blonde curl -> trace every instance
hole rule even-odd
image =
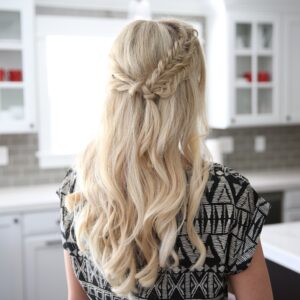
[[[184,225],[189,238],[199,255],[198,260],[190,267],[191,271],[202,267],[206,256],[206,248],[192,223],[198,211],[209,174],[211,156],[203,141],[208,134],[208,127],[205,104],[205,64],[203,51],[194,28],[183,21],[169,19],[156,21],[136,21],[129,24],[118,36],[110,52],[110,77],[105,108],[99,133],[78,158],[77,172],[80,192],[69,195],[67,200],[76,204],[67,206],[74,212],[75,233],[80,250],[92,259],[117,295],[131,297],[141,288],[147,288],[154,284],[160,271],[180,265],[180,261],[174,247],[178,233]]]

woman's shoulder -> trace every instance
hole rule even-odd
[[[237,207],[244,207],[247,201],[253,209],[260,195],[256,192],[248,178],[241,172],[234,168],[217,162],[213,162],[210,171],[210,176],[206,188],[206,196],[208,203],[214,204],[218,203],[219,204],[225,203],[232,204]]]
[[[65,173],[65,174],[61,182],[60,183],[58,188],[56,192],[57,194],[60,198],[66,195],[75,191],[76,182],[77,177],[77,173],[74,167],[69,167]]]
[[[211,165],[210,172],[211,176],[210,179],[218,181],[223,183],[225,182],[243,185],[247,185],[250,184],[250,183],[247,177],[240,171],[232,167],[217,162],[213,162]]]

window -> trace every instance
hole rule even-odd
[[[103,19],[83,17],[37,16],[37,78],[39,113],[39,150],[38,155],[41,168],[65,167],[74,162],[75,155],[80,152],[95,135],[99,125],[101,111],[104,101],[108,67],[108,53],[116,36],[129,20],[125,19]],[[202,23],[191,22],[198,31],[200,39],[202,39]]]
[[[103,105],[108,67],[108,53],[113,41],[127,20],[68,17],[38,16],[37,21],[37,30],[38,34],[37,45],[37,60],[38,68],[37,77],[39,112],[39,151],[38,155],[41,167],[46,168],[66,166],[73,162],[75,155],[82,150],[95,134],[99,124],[99,119]]]

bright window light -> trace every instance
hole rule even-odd
[[[127,19],[114,19],[56,16],[37,16],[37,37],[36,41],[37,51],[37,92],[39,108],[39,149],[37,154],[41,168],[50,168],[67,167],[74,161],[75,155],[82,151],[90,140],[95,136],[100,125],[100,118],[104,105],[108,75],[108,54],[113,42],[120,31],[131,20]],[[201,36],[201,24],[194,24]]]
[[[82,149],[95,134],[98,127],[98,123],[105,95],[105,89],[107,77],[108,63],[108,54],[114,38],[102,37],[47,36],[46,41],[46,64],[48,83],[48,96],[50,101],[51,129],[51,153],[58,155],[74,154]]]
[[[83,150],[89,141],[94,138],[100,125],[101,115],[104,105],[108,75],[108,55],[113,42],[118,34],[129,21],[125,19],[99,18],[88,17],[48,16],[37,16],[36,24],[37,84],[38,111],[39,123],[38,129],[39,139],[39,148],[37,153],[40,168],[53,168],[66,167],[73,163],[76,155]]]

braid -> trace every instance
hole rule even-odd
[[[135,81],[123,71],[117,63],[113,61],[113,66],[114,72],[112,76],[113,79],[110,83],[112,89],[121,92],[128,92],[131,97],[133,97],[138,93],[142,94],[144,99],[153,101],[162,98],[162,99],[171,97],[176,91],[178,84],[187,78],[191,64],[191,60],[194,52],[198,44],[197,35],[194,34],[198,32],[193,29],[189,34],[182,28],[178,28],[178,38],[174,43],[173,47],[167,52],[167,56],[159,61],[157,67],[145,81]]]
[[[168,98],[173,95],[176,91],[177,87],[179,83],[187,78],[189,70],[191,66],[191,60],[197,44],[197,37],[193,35],[190,38],[183,34],[185,33],[179,31],[179,39],[175,41],[173,48],[168,52],[167,57],[163,59],[159,62],[157,67],[152,73],[146,81],[145,84],[152,92],[160,96],[160,98]]]
[[[166,58],[160,60],[157,67],[152,73],[146,83],[150,84],[151,82],[154,83],[158,80],[160,76],[172,66],[174,65],[178,62],[178,58],[180,51],[183,47],[184,40],[184,36],[182,32],[180,30],[178,40],[175,41],[174,44],[173,48],[169,50],[168,51]]]

